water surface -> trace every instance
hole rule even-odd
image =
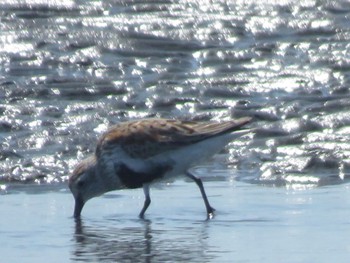
[[[215,262],[313,262],[346,261],[349,249],[346,233],[348,228],[350,147],[349,76],[350,6],[347,1],[243,1],[81,1],[3,0],[0,4],[0,195],[1,208],[0,223],[0,251],[7,262],[40,262],[49,259],[59,262],[112,262],[162,262],[166,261]],[[257,132],[231,143],[226,149],[203,165],[194,169],[195,174],[204,178],[206,188],[217,214],[214,220],[205,223],[203,216],[204,209],[198,190],[192,183],[181,180],[157,185],[153,191],[154,197],[147,222],[136,218],[143,201],[142,190],[114,192],[92,201],[85,209],[82,221],[77,223],[71,217],[73,201],[66,187],[67,178],[77,162],[93,152],[96,140],[110,125],[126,120],[150,117],[162,117],[195,120],[225,120],[250,115],[253,119],[249,127],[257,128]]]
[[[149,209],[145,220],[138,219],[137,215],[143,203],[143,190],[134,190],[111,193],[103,197],[92,200],[87,204],[81,220],[76,222],[72,217],[73,201],[67,189],[37,193],[33,188],[1,197],[1,210],[7,212],[0,217],[1,232],[0,247],[2,258],[12,262],[45,262],[48,258],[53,262],[177,262],[186,260],[193,262],[328,262],[333,259],[339,262],[347,262],[350,251],[348,231],[350,211],[346,208],[350,205],[350,189],[345,186],[333,186],[304,191],[287,191],[283,188],[270,188],[238,182],[231,184],[224,182],[207,182],[210,201],[217,210],[215,218],[209,221],[205,221],[205,208],[194,183],[179,181],[171,185],[153,189],[152,194],[153,202]]]

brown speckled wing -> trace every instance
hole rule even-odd
[[[136,121],[125,122],[112,127],[100,138],[96,151],[96,155],[99,156],[106,150],[112,150],[114,147],[119,146],[132,157],[145,159],[169,150],[177,149],[179,147],[192,144],[213,136],[238,130],[242,126],[250,121],[250,118],[243,118],[233,121],[228,121],[219,123],[211,122],[193,122],[164,119],[151,119]]]

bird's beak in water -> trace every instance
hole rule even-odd
[[[77,218],[79,218],[82,210],[84,206],[85,203],[84,202],[82,198],[80,197],[82,196],[77,196],[75,199],[74,217]]]

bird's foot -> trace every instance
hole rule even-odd
[[[207,220],[210,220],[214,218],[215,214],[214,215],[215,209],[211,207],[210,206],[207,212]]]
[[[143,220],[145,220],[145,218],[144,213],[140,213],[138,217]]]

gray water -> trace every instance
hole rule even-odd
[[[161,1],[37,1],[1,0],[0,7],[0,254],[3,262],[65,262],[173,262],[186,260],[192,262],[324,262],[348,262],[350,248],[347,232],[349,225],[350,107],[350,3],[346,1]],[[207,222],[199,191],[193,183],[181,179],[152,187],[152,203],[145,221],[136,218],[143,202],[143,193],[139,190],[113,192],[91,201],[86,207],[81,221],[76,223],[72,217],[73,201],[65,182],[77,162],[93,152],[96,140],[110,125],[126,120],[150,117],[162,117],[195,120],[225,120],[249,115],[254,119],[248,127],[257,128],[257,132],[233,142],[219,154],[192,171],[203,178],[210,201],[217,211],[215,219]]]

